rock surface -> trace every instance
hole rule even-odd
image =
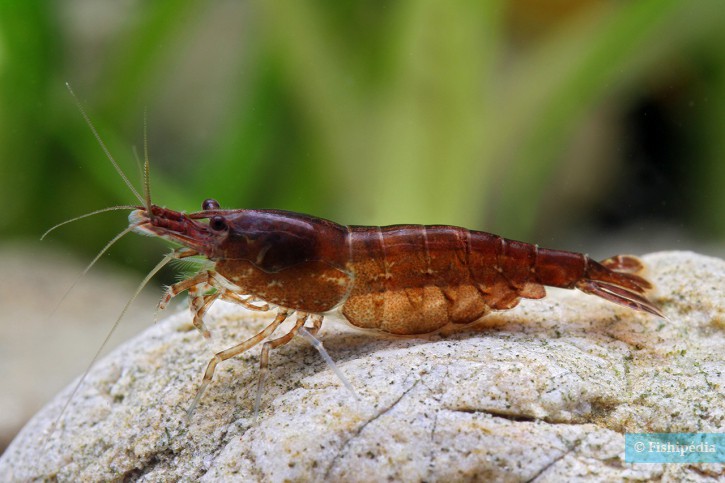
[[[659,292],[654,297],[670,320],[665,320],[629,310],[578,292],[550,290],[547,299],[523,301],[517,308],[489,316],[457,333],[411,338],[394,338],[356,331],[327,318],[320,335],[328,351],[362,398],[356,401],[306,341],[300,338],[272,352],[258,420],[253,417],[260,347],[218,366],[217,373],[190,421],[185,415],[211,354],[259,331],[270,318],[217,302],[206,321],[215,337],[208,344],[192,326],[187,310],[165,320],[124,345],[95,366],[73,400],[56,432],[48,432],[73,388],[69,387],[33,418],[0,459],[0,481],[56,478],[61,481],[145,480],[263,481],[479,480],[536,481],[642,479],[705,481],[725,477],[723,465],[690,465],[630,464],[624,462],[624,432],[722,432],[725,428],[725,261],[685,252],[662,252],[643,257]]]
[[[100,265],[83,277],[78,279],[89,260],[77,260],[59,248],[54,249],[36,241],[26,240],[21,243],[0,243],[0,266],[3,272],[0,280],[0,378],[2,385],[0,392],[0,454],[23,426],[46,402],[84,370],[117,316],[140,281],[139,276]],[[151,325],[159,291],[147,290],[154,295],[143,294],[131,307],[128,316],[118,328],[107,347],[111,348]],[[59,304],[67,290],[69,295]]]

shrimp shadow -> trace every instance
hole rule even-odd
[[[408,335],[395,335],[373,330],[360,329],[340,320],[334,320],[332,325],[336,325],[336,330],[328,331],[322,330],[317,336],[335,362],[344,363],[360,359],[380,351],[401,350],[422,345],[446,341],[452,342],[482,338],[530,340],[552,340],[564,338],[584,339],[595,344],[604,344],[618,341],[633,347],[641,348],[640,343],[634,343],[626,334],[630,332],[639,332],[647,322],[634,318],[623,318],[613,314],[600,313],[588,319],[581,318],[582,323],[578,324],[556,316],[546,320],[539,315],[530,317],[520,312],[501,311],[491,313],[477,320],[467,324],[451,324],[431,333]],[[317,357],[319,370],[324,370],[325,364],[308,343],[298,345]],[[338,329],[341,324],[342,330]]]
[[[331,325],[335,325],[335,330],[323,330],[316,336],[336,363],[344,363],[362,359],[374,353],[395,350],[403,350],[423,345],[445,341],[455,342],[459,340],[490,336],[497,337],[525,333],[532,335],[532,330],[524,331],[523,325],[506,319],[505,315],[496,314],[488,316],[468,324],[451,325],[430,333],[405,335],[396,335],[374,330],[361,329],[336,319]],[[307,367],[311,364],[317,368],[316,373],[325,370],[325,362],[308,342],[300,340],[293,350],[298,353],[297,359],[292,358],[290,365]],[[281,354],[289,350],[289,345],[279,348],[274,352]],[[539,328],[540,335],[546,334],[547,329]]]

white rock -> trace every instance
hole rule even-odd
[[[75,260],[67,253],[33,240],[13,243],[0,242],[0,266],[3,272],[0,280],[0,379],[2,386],[0,393],[0,454],[23,426],[53,396],[84,370],[118,314],[140,281],[136,274],[126,273],[117,268],[112,271],[101,265],[80,279],[78,278],[89,260]],[[155,291],[152,297],[144,293],[130,308],[127,320],[120,326],[108,345],[109,349],[151,325],[158,295]],[[59,303],[71,285],[74,289]]]
[[[547,299],[523,301],[517,309],[492,315],[458,333],[411,338],[393,338],[355,331],[328,319],[320,338],[363,400],[357,403],[309,344],[299,337],[272,353],[259,421],[253,421],[259,347],[221,365],[190,422],[185,415],[211,354],[259,331],[270,318],[218,302],[206,320],[215,337],[209,346],[192,326],[187,311],[169,318],[130,341],[96,365],[73,400],[56,432],[47,433],[73,388],[67,388],[26,426],[0,460],[0,481],[56,478],[61,481],[100,481],[113,479],[235,481],[327,480],[366,481],[389,479],[414,481],[475,480],[671,479],[695,481],[723,477],[723,465],[685,465],[631,464],[624,462],[624,432],[722,432],[725,428],[725,261],[684,252],[662,252],[643,257],[659,290],[658,301],[670,320],[662,320],[576,292],[551,290]]]

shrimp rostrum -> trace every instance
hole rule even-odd
[[[130,213],[130,228],[139,233],[165,238],[184,245],[174,252],[174,257],[202,256],[213,262],[213,267],[169,287],[161,306],[183,291],[188,291],[195,325],[207,338],[209,334],[202,320],[213,301],[223,299],[257,310],[278,309],[275,319],[257,335],[236,346],[216,354],[207,367],[196,401],[212,378],[216,365],[264,341],[295,311],[298,320],[286,335],[265,342],[260,363],[266,367],[269,350],[286,343],[311,320],[310,333],[318,332],[325,314],[337,310],[353,326],[401,335],[432,333],[450,324],[469,324],[494,310],[513,309],[522,298],[539,299],[546,295],[544,286],[577,289],[629,308],[664,317],[659,308],[645,296],[652,284],[637,274],[644,267],[636,257],[620,255],[598,262],[581,253],[547,249],[486,233],[452,226],[395,225],[383,227],[343,226],[321,218],[278,210],[224,210],[212,199],[204,201],[200,212],[185,214],[148,203]]]

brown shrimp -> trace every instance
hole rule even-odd
[[[171,259],[202,256],[213,262],[213,267],[169,287],[160,304],[160,309],[181,292],[188,291],[193,323],[207,339],[210,335],[202,319],[217,298],[264,312],[277,306],[277,317],[262,331],[242,343],[215,354],[207,366],[201,386],[189,410],[191,414],[213,376],[217,364],[242,353],[267,339],[293,312],[298,314],[292,330],[263,344],[260,362],[260,373],[255,410],[256,414],[270,350],[287,343],[298,333],[308,338],[351,390],[314,335],[319,331],[325,314],[337,310],[354,326],[399,335],[431,333],[451,324],[469,324],[492,311],[515,308],[521,298],[540,299],[546,295],[544,286],[576,289],[633,309],[665,318],[661,311],[645,294],[653,286],[638,274],[644,267],[636,257],[619,255],[597,262],[580,253],[546,249],[483,232],[443,225],[343,226],[321,218],[279,210],[223,210],[213,198],[204,201],[200,212],[187,214],[157,206],[151,202],[147,146],[144,142],[144,197],[134,188],[110,153],[70,86],[66,84],[82,115],[109,160],[141,205],[109,207],[68,220],[48,230],[43,236],[72,221],[106,211],[131,208],[129,227],[111,240],[88,266],[84,274],[115,241],[130,231],[166,239],[184,245],[165,257],[145,278],[111,329],[111,334],[128,307],[151,277]],[[99,349],[58,417],[58,422],[100,353]]]
[[[644,266],[633,256],[616,256],[598,263],[582,253],[546,249],[483,232],[451,226],[398,225],[382,227],[344,226],[312,216],[277,210],[223,210],[215,200],[204,200],[201,212],[186,214],[149,204],[130,213],[130,228],[139,233],[161,237],[185,245],[173,253],[176,258],[200,255],[214,262],[213,268],[169,287],[160,305],[164,307],[173,296],[188,290],[195,326],[208,338],[202,316],[216,299],[228,300],[256,310],[270,310],[270,305],[278,307],[276,318],[261,332],[243,343],[217,353],[210,361],[191,411],[213,376],[216,365],[247,350],[265,340],[293,311],[298,313],[297,323],[287,334],[264,343],[260,367],[260,381],[267,364],[269,350],[289,342],[312,315],[311,333],[318,332],[324,315],[337,309],[353,326],[401,335],[428,334],[451,324],[468,324],[495,310],[513,309],[522,298],[539,299],[546,295],[544,286],[577,289],[629,308],[664,317],[659,308],[645,296],[652,284],[637,274]],[[217,290],[204,296],[210,286]]]

